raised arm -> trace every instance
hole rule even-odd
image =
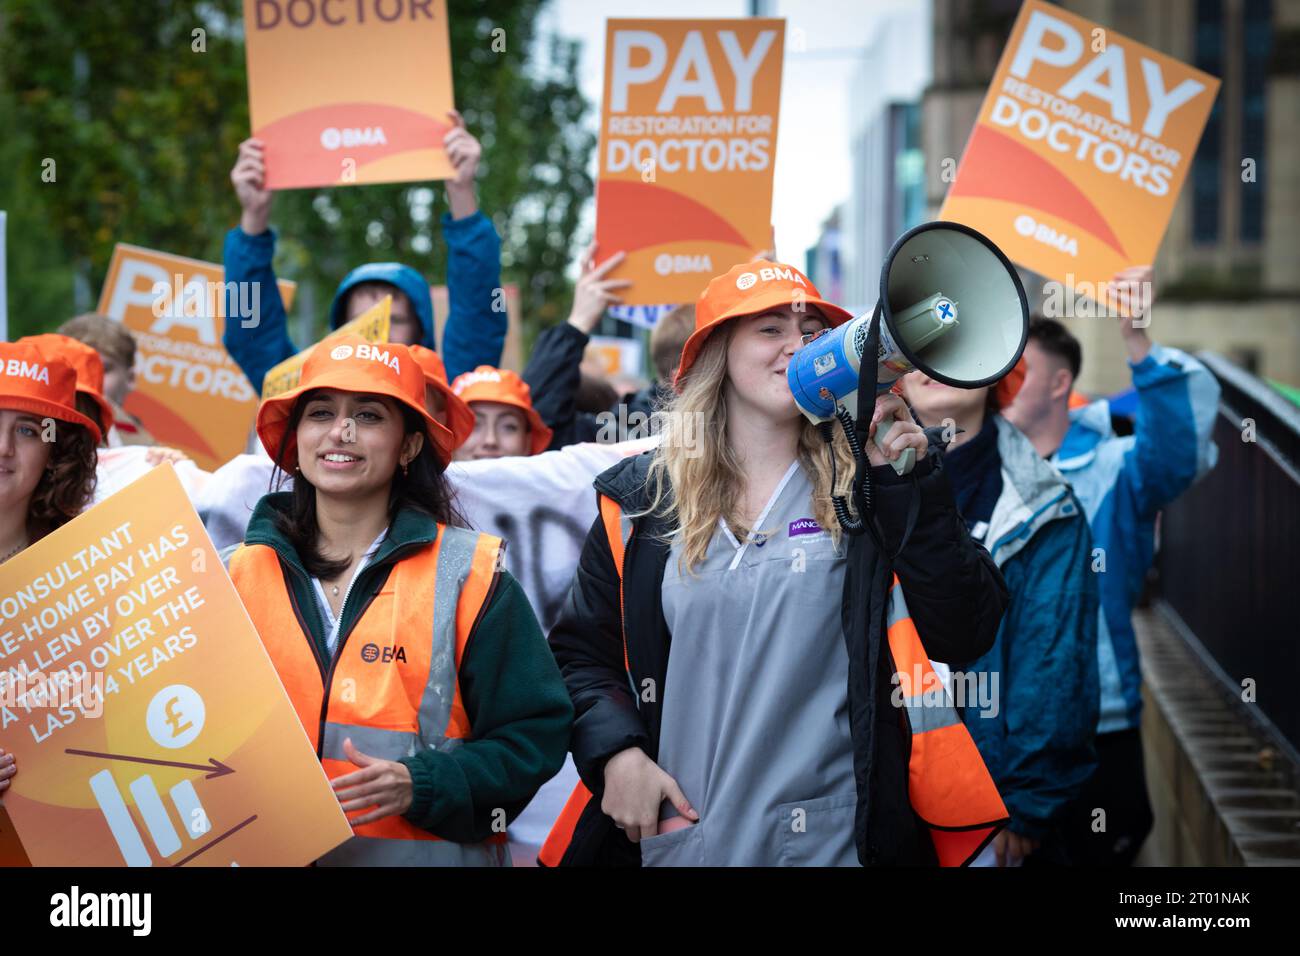
[[[227,234],[223,250],[226,314],[223,344],[249,380],[255,391],[260,393],[265,375],[273,367],[298,351],[287,333],[287,317],[272,266],[276,237],[268,225],[273,192],[262,188],[265,176],[263,143],[251,137],[242,143],[230,177],[241,206],[240,224]],[[252,304],[251,315],[242,314],[241,304]]]
[[[452,110],[453,129],[447,134],[444,146],[457,172],[445,185],[450,212],[441,219],[443,235],[448,247],[447,279],[449,310],[441,347],[449,379],[482,365],[499,366],[508,324],[500,273],[500,240],[490,219],[479,211],[474,182],[481,154],[481,145],[468,131],[460,114]]]

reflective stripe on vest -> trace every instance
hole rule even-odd
[[[500,538],[439,524],[436,541],[398,561],[325,666],[329,676],[323,680],[313,637],[303,623],[277,553],[267,545],[239,547],[230,560],[230,574],[304,728],[331,779],[357,770],[344,754],[343,741],[350,738],[356,750],[393,761],[427,749],[448,751],[462,744],[472,733],[457,680],[466,641],[487,602],[503,545]],[[459,844],[441,839],[396,814],[356,828],[356,836],[318,860],[319,865],[507,865],[504,832],[481,844]]]
[[[891,586],[887,620],[889,649],[896,669],[891,702],[901,696],[911,731],[911,753],[909,761],[909,796],[914,812],[928,826],[940,866],[964,866],[970,862],[1008,821],[1008,814],[995,784],[971,736],[928,658],[906,605],[901,586],[895,574]],[[920,674],[921,686],[912,687],[915,676]]]
[[[617,502],[603,494],[598,496],[600,513],[609,544],[619,583],[620,632],[622,636],[624,662],[634,701],[637,696],[630,669],[624,614],[624,563],[627,543],[631,537],[633,526],[631,520],[624,516]],[[592,795],[584,783],[579,780],[549,833],[537,857],[540,866],[558,867],[569,846],[576,826]]]

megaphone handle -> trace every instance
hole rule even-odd
[[[907,447],[898,458],[890,463],[896,472],[901,476],[911,472],[915,463],[915,448]],[[891,419],[878,423],[874,441],[877,447],[883,447],[887,440],[888,435],[896,421]]]

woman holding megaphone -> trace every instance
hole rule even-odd
[[[785,370],[806,336],[852,317],[824,299],[798,269],[758,259],[712,280],[697,303],[695,331],[685,344],[660,447],[610,468],[596,479],[601,514],[589,531],[571,593],[549,638],[576,710],[571,746],[582,781],[539,857],[543,864],[741,865],[962,864],[975,855],[1002,823],[1006,813],[959,717],[942,703],[926,708],[912,674],[933,676],[929,659],[957,663],[975,659],[991,645],[1007,596],[996,568],[958,518],[937,452],[897,396],[887,393],[875,403],[870,434],[886,418],[894,422],[884,448],[869,444],[877,525],[897,576],[891,582],[884,559],[867,626],[857,633],[848,604],[866,597],[845,583],[851,548],[875,548],[874,538],[845,536],[836,518],[831,496],[849,496],[855,462],[842,433],[829,445],[795,405]],[[890,466],[909,447],[919,460],[906,478]]]
[[[458,438],[426,409],[426,374],[406,347],[343,336],[319,345],[305,361],[299,387],[263,402],[256,421],[259,437],[278,468],[293,475],[292,491],[268,494],[255,506],[243,544],[229,558],[229,571],[356,834],[318,862],[328,865],[508,865],[505,826],[563,764],[573,710],[523,589],[502,566],[502,540],[464,528],[444,472]]]

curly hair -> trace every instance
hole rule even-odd
[[[43,536],[62,526],[78,515],[90,504],[96,484],[97,453],[94,438],[85,427],[59,421],[56,441],[53,445],[47,469],[34,491],[29,507],[29,524],[36,533]]]

